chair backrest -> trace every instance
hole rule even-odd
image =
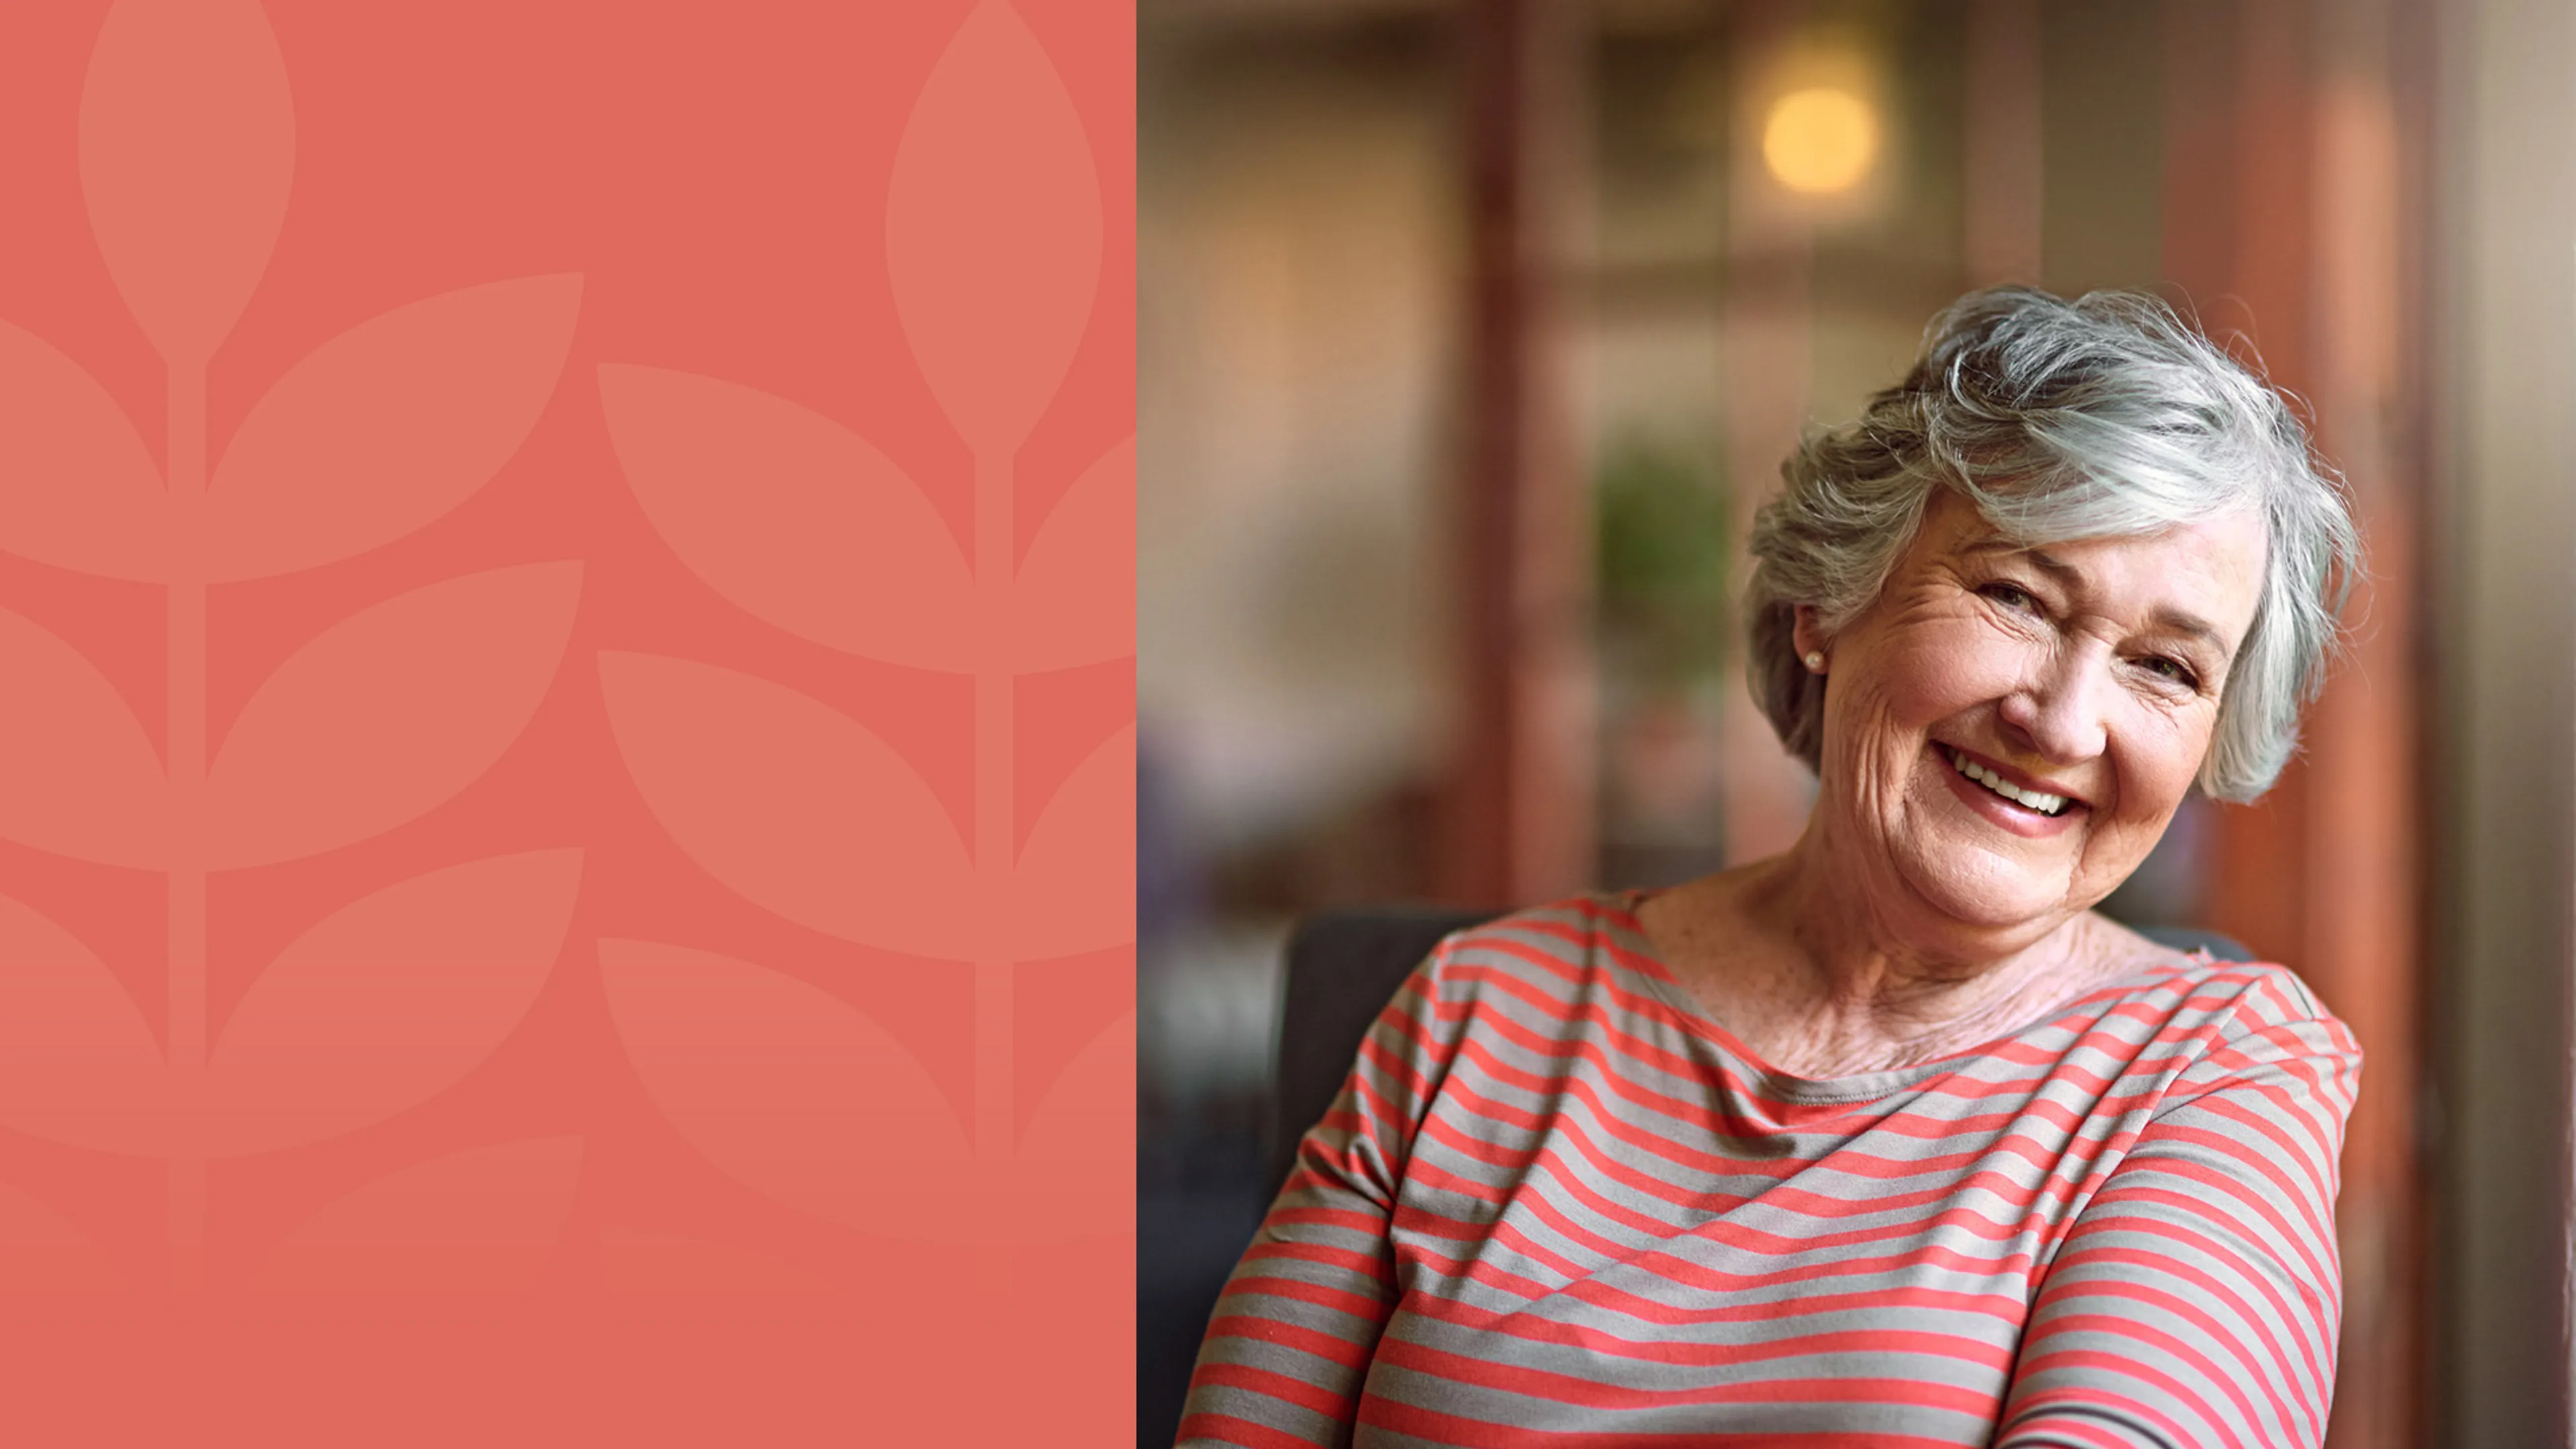
[[[1276,1044],[1267,1159],[1271,1194],[1285,1182],[1301,1135],[1327,1111],[1348,1075],[1368,1029],[1408,975],[1444,936],[1494,918],[1497,912],[1416,906],[1340,910],[1317,913],[1301,922],[1289,941]],[[2219,960],[2253,960],[2247,948],[2222,934],[2183,927],[2141,927],[2140,933],[2183,952],[2204,949]]]
[[[1326,1112],[1348,1076],[1366,1032],[1404,980],[1444,936],[1493,918],[1498,912],[1415,906],[1353,909],[1317,913],[1301,921],[1289,940],[1277,1032],[1268,1151],[1268,1183],[1273,1194],[1286,1181],[1300,1136]]]

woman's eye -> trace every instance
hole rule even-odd
[[[2143,666],[2151,672],[2188,688],[2198,688],[2198,677],[2188,666],[2172,658],[2161,656],[2153,656],[2142,661]]]
[[[2029,592],[2017,585],[2007,582],[1993,582],[1982,587],[1979,592],[1984,596],[2009,608],[2022,611],[2030,611],[2037,609],[2037,601]]]

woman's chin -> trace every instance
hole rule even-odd
[[[1916,897],[1934,917],[1982,933],[2053,923],[2067,914],[2068,883],[2060,876],[2033,870],[2021,863],[2001,860],[1977,851],[1973,861],[1924,862],[1905,873]]]

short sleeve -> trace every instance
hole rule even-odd
[[[1221,1294],[1200,1351],[1181,1425],[1179,1445],[1335,1446],[1347,1444],[1376,1341],[1396,1303],[1395,1274],[1387,1230],[1412,1140],[1447,1069],[1469,1003],[1443,1000],[1450,944],[1446,941],[1411,975],[1373,1024],[1334,1104],[1301,1141],[1295,1166]]]
[[[2325,1435],[2341,1306],[2334,1210],[2344,1129],[2356,1092],[2361,1057],[2352,1037],[2284,971],[2248,989],[2224,1032],[2175,1082],[2125,1157],[2080,1214],[2049,1268],[2025,1329],[1996,1449],[2050,1446],[2281,1446],[2318,1446]]]

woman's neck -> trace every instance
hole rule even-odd
[[[2025,942],[2006,940],[2000,955],[1980,956],[1973,942],[1932,951],[1854,888],[1860,882],[1811,835],[1789,853],[1708,877],[1649,900],[1638,914],[1658,955],[1709,1015],[1768,1064],[1796,1075],[1821,1078],[1893,1069],[1960,1052],[2040,1020],[2137,960],[2143,942],[2088,913],[2077,913]]]

